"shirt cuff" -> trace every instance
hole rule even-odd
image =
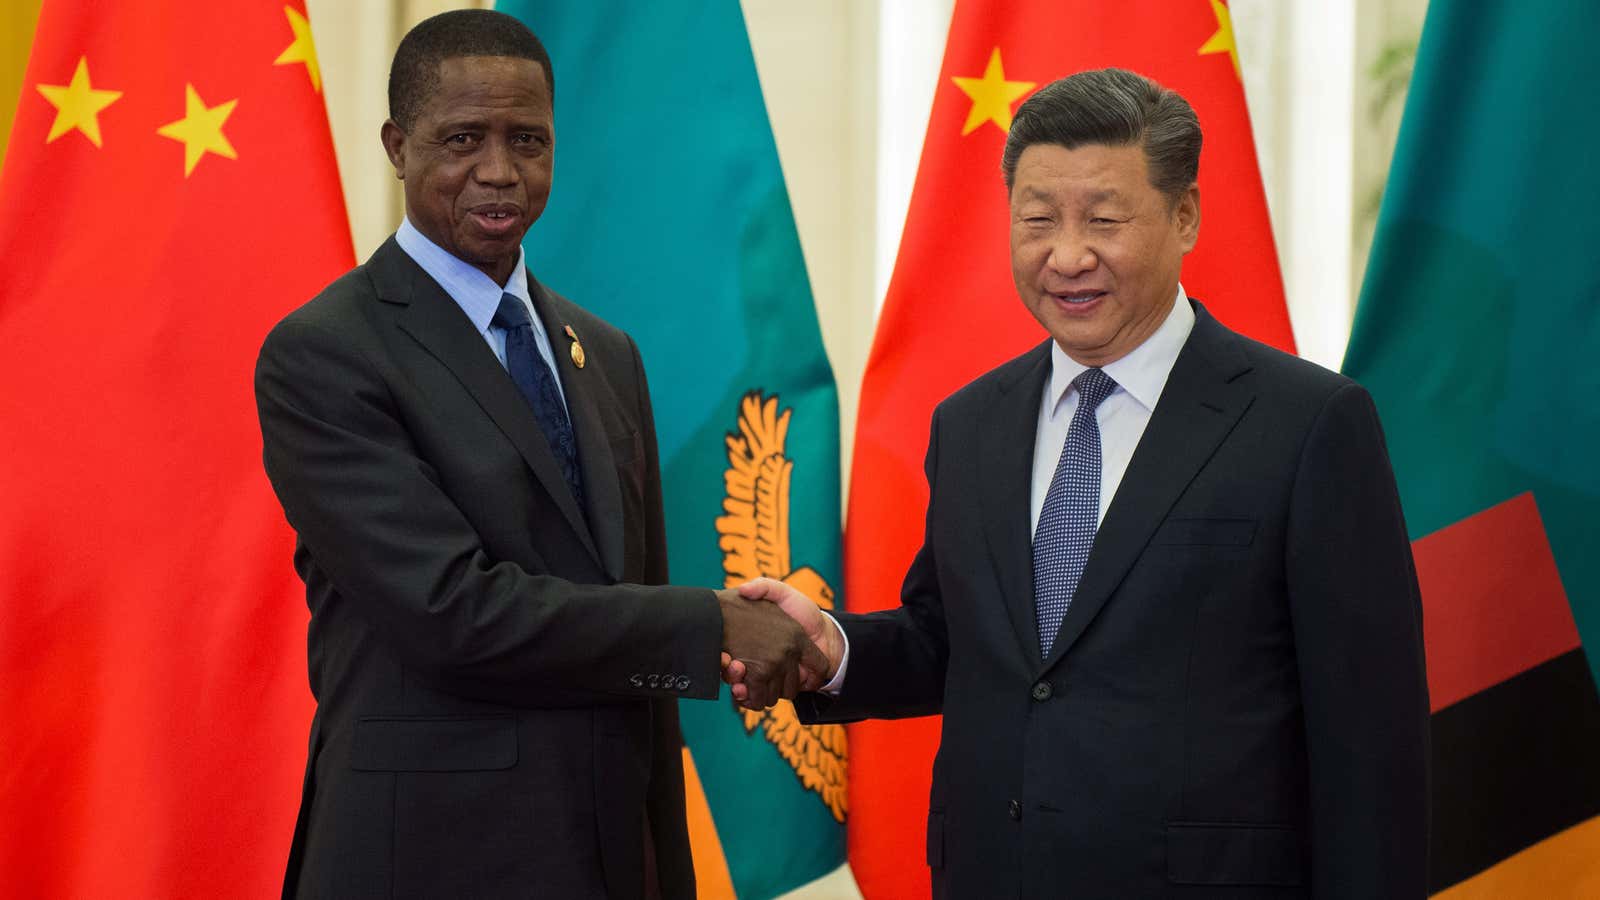
[[[841,693],[849,661],[849,643],[848,636],[832,615],[823,610],[822,613],[839,633],[844,648],[839,666],[832,679],[819,688],[819,692],[835,697]]]

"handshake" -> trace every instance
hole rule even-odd
[[[771,706],[781,699],[791,699],[800,691],[816,691],[833,678],[841,663],[844,647],[843,636],[837,626],[808,596],[780,581],[764,578],[717,592],[723,620],[722,676],[737,703],[748,709],[757,710]]]

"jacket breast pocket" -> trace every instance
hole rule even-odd
[[[1165,521],[1157,531],[1151,541],[1152,545],[1241,547],[1251,545],[1256,527],[1256,520],[1246,518],[1172,518]]]
[[[1303,883],[1302,839],[1299,831],[1289,826],[1240,824],[1172,822],[1167,825],[1168,880],[1174,884],[1255,886],[1297,886]]]
[[[361,717],[356,723],[351,767],[359,771],[414,772],[480,771],[510,769],[517,764],[518,750],[515,718],[508,716]]]

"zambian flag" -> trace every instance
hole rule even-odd
[[[1600,896],[1600,704],[1595,685],[1600,643],[1600,285],[1594,245],[1600,230],[1600,171],[1592,161],[1600,124],[1591,113],[1600,76],[1600,5],[1433,0],[1429,11],[1345,369],[1371,390],[1382,413],[1422,584],[1433,723],[1432,891],[1450,900],[1546,900]]]
[[[556,146],[554,187],[549,207],[525,240],[534,276],[635,336],[649,375],[661,456],[672,580],[675,584],[737,585],[759,574],[784,579],[826,607],[839,603],[840,544],[838,409],[832,372],[825,356],[807,274],[739,3],[734,0],[669,3],[502,1],[498,7],[527,21],[554,61]],[[725,693],[718,701],[681,703],[691,831],[700,897],[769,898],[813,881],[844,864],[846,734],[841,726],[801,726],[787,701],[763,714],[741,712]]]

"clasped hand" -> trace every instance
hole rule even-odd
[[[798,692],[818,689],[830,679],[840,664],[842,639],[811,598],[780,581],[762,578],[736,588],[717,592],[723,618],[722,674],[736,702],[747,709],[758,710],[774,705],[779,699],[792,699]]]

